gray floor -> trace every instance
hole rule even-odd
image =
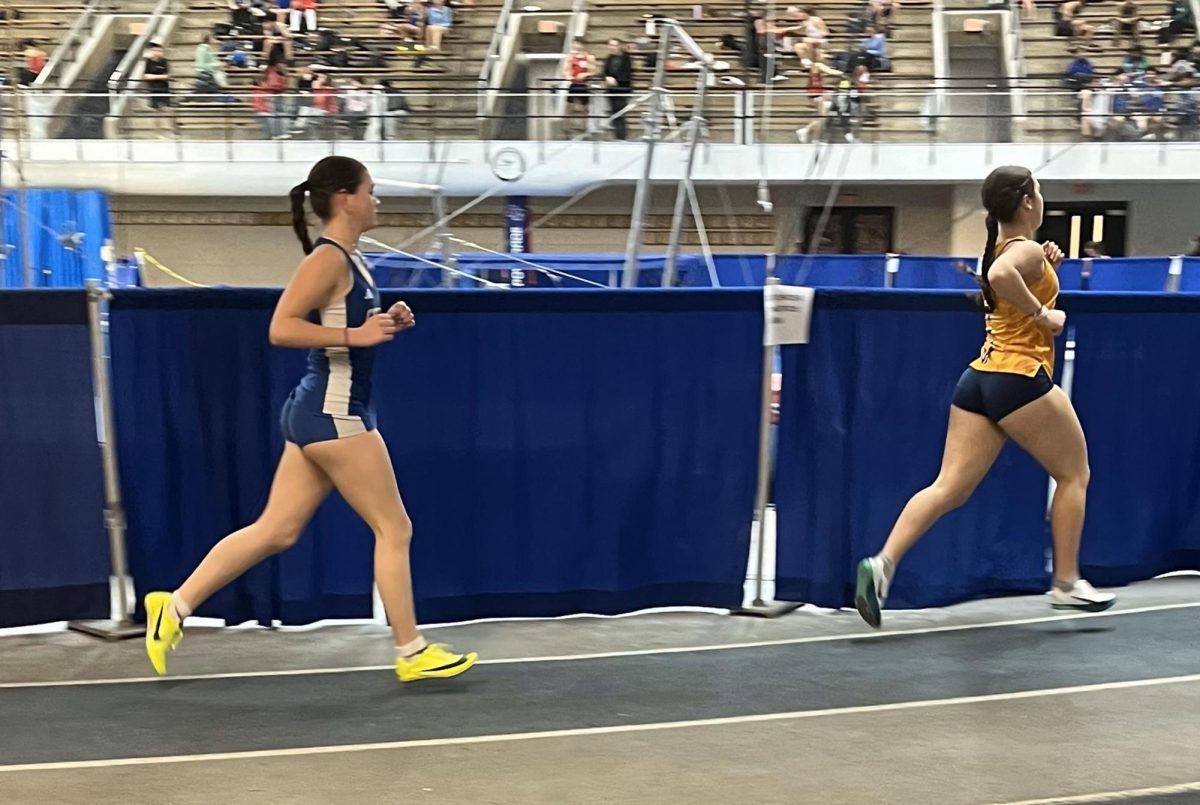
[[[963,803],[1003,803],[1105,792],[1164,788],[1124,802],[1200,804],[1200,787],[1171,793],[1164,787],[1200,781],[1200,578],[1157,580],[1127,588],[1112,616],[1078,619],[1055,616],[1041,598],[1009,598],[920,613],[888,613],[883,633],[870,633],[852,613],[797,612],[775,622],[699,613],[469,625],[430,630],[431,637],[478,650],[489,661],[459,680],[400,687],[385,670],[391,654],[386,632],[376,627],[334,627],[306,632],[190,630],[166,681],[143,682],[148,669],[138,643],[104,644],[72,633],[0,638],[0,802],[340,803],[409,802],[572,803],[578,802]],[[49,681],[109,680],[120,684],[45,686]],[[632,651],[653,653],[568,660],[564,656]],[[300,670],[285,675],[211,678],[213,674],[267,673]]]

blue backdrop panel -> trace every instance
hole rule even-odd
[[[590,287],[585,280],[611,287],[620,287],[625,259],[623,254],[558,254],[540,253],[516,255],[525,261],[573,276],[553,276],[506,256],[477,253],[456,254],[457,269],[497,282],[509,283],[508,273],[517,269],[525,272],[525,286],[532,288],[569,288]],[[428,263],[392,253],[368,255],[379,287],[437,287],[441,281],[441,269],[431,267]],[[677,262],[678,284],[685,286],[710,286],[710,282],[703,258],[697,255],[680,255]],[[639,287],[660,287],[665,258],[661,256],[641,256],[639,260]],[[467,278],[458,277],[453,281],[458,288],[478,289],[480,284]],[[441,263],[441,254],[430,253],[423,256],[428,260]]]
[[[760,293],[723,291],[539,292],[508,294],[411,290],[406,296],[421,324],[379,355],[376,378],[379,418],[416,531],[413,558],[419,616],[426,622],[478,617],[557,615],[572,612],[618,612],[658,605],[736,606],[741,600],[754,487],[761,305]],[[278,407],[301,373],[301,353],[268,348],[265,335],[276,293],[264,291],[144,292],[118,292],[111,323],[123,480],[129,493],[130,555],[140,590],[174,587],[218,538],[257,516],[279,453]],[[342,505],[324,507],[296,550],[264,564],[209,602],[199,613],[233,620],[278,618],[290,623],[370,613],[371,538]]]
[[[1057,271],[1060,284],[1060,290],[1064,292],[1069,291],[1078,291],[1083,290],[1083,282],[1082,273],[1083,261],[1076,259],[1068,259],[1063,262]]]
[[[1193,293],[1200,292],[1200,258],[1192,257],[1183,259],[1182,275],[1180,281],[1180,290]]]
[[[112,235],[107,195],[99,191],[84,191],[39,189],[26,191],[25,207],[34,287],[82,287],[86,279],[103,279],[104,265],[100,258],[100,248]],[[23,272],[23,240],[21,236],[19,193],[13,189],[4,193],[4,243],[14,246],[4,264],[3,287],[18,288],[25,286]],[[82,233],[83,237],[78,248],[70,249],[64,247],[60,237],[73,233]]]
[[[775,491],[778,510],[776,597],[831,607],[851,605],[855,562],[879,549],[908,498],[935,478],[939,469],[952,388],[984,338],[981,314],[958,292],[817,292],[810,345],[784,347],[778,460]],[[988,594],[1037,591],[1046,588],[1044,525],[1047,477],[1022,452],[1007,447],[969,505],[944,517],[909,554],[892,590],[888,605],[902,608],[936,606]]]
[[[1089,289],[1093,291],[1138,291],[1161,292],[1165,290],[1169,272],[1170,258],[1158,257],[1151,258],[1129,258],[1097,259],[1093,260]]]
[[[102,618],[109,616],[109,555],[104,523],[103,480],[97,439],[85,294],[81,292],[0,291],[0,577],[0,627],[25,625],[69,619]]]
[[[1065,301],[1076,332],[1077,346],[1072,396],[1088,439],[1092,478],[1081,553],[1082,569],[1097,584],[1122,584],[1178,569],[1200,569],[1200,416],[1200,389],[1195,380],[1200,374],[1200,297],[1175,295],[1138,296],[1098,295],[1094,293]]]
[[[776,262],[776,275],[784,284],[817,287],[850,287],[881,288],[885,286],[886,258],[882,255],[780,255]],[[766,260],[765,255],[714,255],[714,261],[721,285],[727,287],[754,286],[761,287],[765,282]]]
[[[978,285],[973,277],[958,269],[957,265],[962,262],[973,268],[975,264],[975,259],[947,257],[903,256],[899,258],[895,284],[895,288],[914,289],[955,289],[978,290]]]

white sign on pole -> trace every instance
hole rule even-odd
[[[809,342],[811,315],[815,295],[814,288],[768,284],[764,288],[764,345],[771,346],[783,344],[804,344]]]

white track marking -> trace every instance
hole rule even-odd
[[[0,774],[17,772],[66,770],[268,758],[325,755],[416,748],[516,742],[532,740],[661,731],[693,728],[727,726],[943,707],[1093,693],[1136,688],[1183,684],[1200,683],[1200,674],[1184,676],[1117,682],[942,699],[910,701],[885,704],[641,724],[416,740],[200,754],[0,765]]]
[[[1060,614],[1002,621],[916,628],[887,631],[861,632],[710,645],[666,647],[591,653],[488,659],[477,661],[479,666],[598,660],[630,657],[749,649],[853,640],[865,640],[925,634],[939,634],[980,629],[1078,621],[1088,619],[1134,615],[1200,607],[1200,602],[1188,602],[1070,615]],[[74,680],[0,683],[0,689],[42,688],[151,683],[204,680],[340,674],[393,670],[393,665],[373,665],[284,670],[189,674],[163,677],[158,676]]]
[[[1187,783],[1146,788],[1104,792],[1082,795],[1057,797],[1001,803],[996,805],[1082,805],[1086,803],[1097,803],[1118,802],[1138,798],[1200,792],[1200,781]]]

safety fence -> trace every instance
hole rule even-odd
[[[491,292],[413,288],[402,293],[418,316],[419,327],[378,351],[375,391],[380,421],[416,531],[412,554],[419,619],[428,623],[472,618],[626,612],[653,606],[738,607],[750,551],[763,406],[762,289]],[[94,411],[111,406],[120,497],[110,495],[108,525],[127,525],[128,564],[137,592],[176,586],[216,541],[259,514],[282,446],[277,411],[303,369],[303,353],[269,347],[266,333],[277,290],[116,290],[108,303],[98,290],[0,292],[0,626],[99,616],[106,611],[110,567],[103,474]],[[961,291],[820,290],[816,294],[810,344],[782,347],[783,392],[773,490],[778,509],[776,597],[831,606],[848,605],[855,559],[879,546],[907,496],[937,475],[951,387],[981,341],[982,320]],[[1119,584],[1200,565],[1200,354],[1200,294],[1064,293],[1073,336],[1059,347],[1091,449],[1093,482],[1082,556],[1084,572],[1099,584]],[[977,596],[1042,590],[1047,584],[1046,476],[1025,456],[1008,449],[971,503],[939,524],[906,560],[890,603],[903,607],[942,605]],[[371,535],[340,500],[330,499],[294,550],[269,560],[211,599],[198,613],[232,622],[292,623],[371,616]],[[98,333],[107,328],[111,359],[87,331],[89,304]],[[92,382],[96,365],[111,365],[111,390]]]

